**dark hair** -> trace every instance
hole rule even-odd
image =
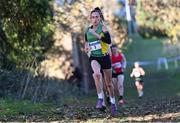
[[[97,7],[93,9],[90,14],[92,14],[94,12],[98,12],[102,20],[103,21],[104,21],[104,17],[100,8],[98,7]]]
[[[117,45],[116,44],[112,44],[111,47],[112,48],[117,47]]]

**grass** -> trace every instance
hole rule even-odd
[[[52,104],[42,103],[37,103],[35,104],[27,100],[16,100],[9,98],[1,98],[0,101],[0,118],[11,116],[23,115],[35,113],[41,112],[43,110],[47,109],[47,111],[53,107]]]
[[[146,77],[144,77],[144,85],[145,97],[148,98],[152,98],[167,97],[171,97],[180,96],[180,95],[178,95],[180,88],[180,84],[179,79],[180,81],[180,76],[177,76],[177,71],[173,70],[167,71],[161,70],[163,71],[155,71],[157,72],[147,71],[146,69]],[[128,78],[126,78],[125,82],[125,96],[128,98],[132,98],[130,99],[137,97],[137,94],[133,80],[131,80]]]
[[[140,36],[136,35],[130,37],[131,43],[128,47],[127,49],[128,49],[126,53],[125,53],[128,60],[131,61],[148,60],[152,61],[153,60],[158,60],[156,59],[165,55],[163,52],[163,42],[166,41],[166,38],[160,38],[162,39],[157,38],[147,39],[141,38]]]
[[[157,68],[157,61],[159,57],[162,57],[167,55],[163,53],[163,42],[167,40],[165,38],[157,39],[156,38],[150,39],[144,39],[136,35],[132,37],[132,41],[128,48],[127,52],[125,54],[127,58],[127,61],[133,61],[131,62],[138,61],[153,61],[154,64],[145,66],[142,66],[146,72],[146,76],[144,77],[144,81],[145,85],[144,88],[146,97],[149,98],[167,97],[170,96],[178,96],[178,95],[180,88],[180,74],[179,76],[180,70],[174,68],[174,64],[173,63],[169,63],[169,70],[161,69],[163,70],[158,71]],[[125,96],[132,99],[137,97],[137,94],[133,80],[129,77],[130,74],[133,67],[132,65],[128,65],[125,74]]]

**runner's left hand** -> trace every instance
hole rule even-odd
[[[96,33],[94,29],[89,29],[89,33],[90,31],[93,35],[94,34]]]

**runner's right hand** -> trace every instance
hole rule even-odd
[[[90,49],[89,45],[87,44],[89,43],[86,43],[84,49],[85,52],[88,53]]]

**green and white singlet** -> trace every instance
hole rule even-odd
[[[96,37],[90,32],[87,30],[86,34],[87,36],[87,41],[90,47],[91,51],[91,56],[98,57],[104,56],[104,55],[108,53],[108,51],[109,45],[106,43],[100,40]],[[100,23],[97,28],[96,33],[97,33],[102,36],[104,36],[104,34],[102,30],[103,26],[101,23]]]

